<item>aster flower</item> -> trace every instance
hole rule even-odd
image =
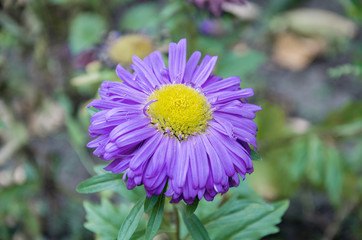
[[[226,2],[233,3],[243,3],[246,1],[244,0],[190,0],[190,1],[195,3],[198,7],[203,8],[205,8],[207,5],[210,10],[210,12],[217,16],[218,16],[221,14],[222,10],[222,4]]]
[[[192,203],[196,198],[210,201],[219,193],[226,193],[230,187],[237,187],[240,182],[239,175],[244,179],[246,173],[253,173],[249,144],[256,147],[256,135],[257,127],[253,121],[255,114],[261,108],[247,102],[246,98],[253,95],[253,89],[239,89],[240,79],[236,77],[223,78],[211,74],[218,58],[206,55],[198,66],[202,54],[196,50],[187,61],[186,56],[186,39],[182,39],[177,43],[169,44],[169,64],[166,68],[160,52],[156,51],[143,59],[133,56],[132,74],[118,64],[116,71],[122,82],[103,82],[99,91],[101,98],[93,101],[89,106],[102,110],[92,115],[89,135],[94,139],[87,146],[95,149],[94,154],[103,159],[111,162],[105,169],[114,173],[124,173],[123,180],[127,182],[127,188],[132,190],[135,186],[143,184],[148,197],[161,194],[167,184],[166,197],[172,197],[171,202],[178,202],[183,199],[188,204]]]

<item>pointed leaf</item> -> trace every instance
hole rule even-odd
[[[190,204],[186,205],[186,213],[187,217],[189,217],[194,213],[198,206],[199,200],[197,199],[196,198],[192,204]]]
[[[83,51],[88,49],[95,45],[96,43],[100,42],[102,38],[102,34],[107,30],[106,23],[101,16],[97,14],[87,13],[79,14],[72,20],[70,25],[69,42],[70,50],[72,54],[78,54]]]
[[[338,151],[334,148],[327,148],[326,151],[327,156],[326,157],[326,164],[325,162],[326,170],[326,174],[325,185],[328,192],[328,195],[332,203],[337,204],[340,202],[341,192],[342,192],[343,178],[343,173],[341,163],[340,155]]]
[[[210,238],[207,231],[202,223],[199,219],[195,214],[193,214],[189,217],[188,218],[186,212],[183,208],[179,208],[181,211],[182,217],[185,224],[191,236],[196,240],[210,240]]]
[[[256,240],[261,238],[266,235],[278,232],[278,229],[275,225],[281,221],[281,217],[288,207],[289,203],[288,201],[281,201],[276,203],[270,204],[265,203],[259,200],[250,200],[242,199],[240,200],[234,200],[225,204],[220,208],[218,210],[203,218],[203,222],[208,222],[204,225],[208,230],[211,239],[221,239],[228,240],[247,239]]]
[[[152,240],[155,235],[156,235],[159,228],[161,224],[162,220],[164,206],[165,198],[163,194],[158,197],[158,200],[154,206],[151,213],[146,230],[146,240]]]
[[[133,207],[123,223],[119,231],[117,240],[130,240],[137,227],[141,219],[142,215],[144,211],[144,206],[143,206],[145,199],[146,198],[142,198]]]
[[[149,199],[150,198],[146,198],[145,202],[144,207],[145,210],[143,210],[147,213],[151,211],[158,201],[158,200],[161,195],[154,195]]]
[[[124,205],[117,207],[113,206],[111,202],[108,199],[102,198],[100,206],[96,204],[94,205],[89,202],[84,202],[84,207],[86,211],[86,221],[84,225],[86,229],[90,230],[98,235],[100,239],[115,239],[118,233],[119,227],[125,219],[127,215],[128,210],[128,206]]]
[[[250,150],[250,156],[253,161],[261,160],[262,159],[260,155],[255,151],[254,150]]]
[[[95,176],[84,181],[77,186],[76,190],[80,193],[93,193],[113,188],[119,186],[122,182],[122,175],[120,174],[115,174],[107,173],[109,174],[98,175],[100,176]]]

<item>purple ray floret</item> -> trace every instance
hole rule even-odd
[[[238,186],[242,177],[253,172],[253,166],[250,156],[250,145],[256,147],[256,138],[257,126],[253,121],[255,113],[262,108],[246,102],[246,98],[254,95],[253,89],[240,89],[240,79],[236,77],[222,78],[211,74],[218,57],[205,56],[199,65],[201,53],[195,51],[187,61],[186,56],[186,40],[182,39],[177,43],[171,43],[169,49],[169,65],[165,66],[160,52],[154,52],[142,60],[137,57],[133,57],[132,74],[118,64],[116,72],[122,82],[103,82],[99,91],[101,99],[95,100],[88,105],[101,110],[92,116],[88,134],[94,139],[86,145],[94,149],[94,154],[111,163],[105,169],[114,173],[124,173],[123,178],[129,190],[143,184],[148,197],[161,194],[165,188],[164,195],[172,198],[171,203],[183,200],[188,204],[192,203],[196,198],[210,201],[219,193],[224,194],[232,187]],[[195,107],[196,111],[172,109],[184,116],[165,115],[162,111],[174,101],[182,101],[176,97],[180,94],[190,94],[201,103],[206,103],[200,107]],[[202,112],[200,116],[188,116],[189,112],[196,113]],[[170,96],[166,103],[162,103],[162,96]],[[193,117],[202,120],[199,124],[192,121]]]

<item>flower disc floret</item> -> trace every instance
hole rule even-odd
[[[192,87],[181,84],[167,84],[156,90],[147,99],[151,103],[147,111],[151,119],[152,124],[167,135],[174,137],[181,141],[191,136],[203,133],[207,128],[208,121],[212,119],[212,115],[210,105],[204,95]]]

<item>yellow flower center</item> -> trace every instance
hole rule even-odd
[[[192,87],[181,84],[168,84],[162,86],[160,89],[156,90],[148,97],[148,101],[151,102],[147,111],[152,120],[151,123],[166,134],[174,137],[181,141],[188,138],[190,136],[200,134],[206,130],[208,121],[212,119],[212,114],[209,103],[204,95]]]

